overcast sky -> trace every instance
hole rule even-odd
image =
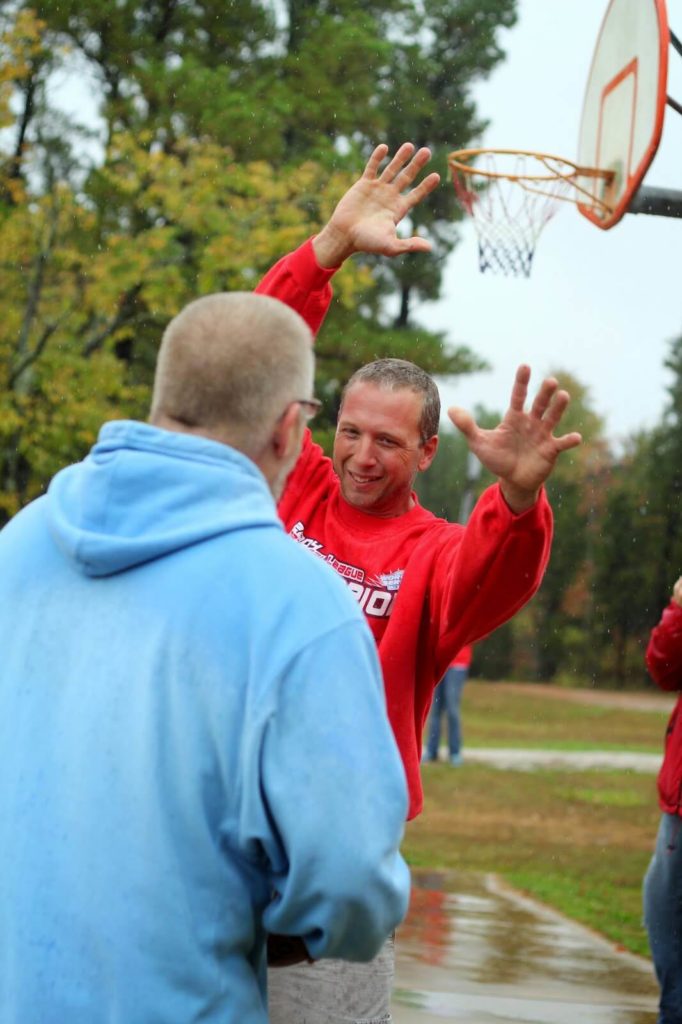
[[[594,409],[605,418],[608,436],[615,441],[640,428],[654,426],[664,409],[669,374],[662,365],[671,339],[682,333],[682,220],[630,214],[608,232],[595,227],[571,205],[563,204],[539,240],[531,278],[517,280],[478,271],[476,240],[471,223],[465,224],[461,242],[444,273],[443,300],[414,309],[415,318],[429,327],[445,330],[452,341],[465,343],[491,363],[492,371],[459,378],[453,386],[441,387],[444,402],[473,410],[477,403],[503,412],[518,362],[529,362],[535,382],[554,368],[568,370],[588,386]],[[508,58],[475,92],[481,113],[491,122],[483,146],[537,149],[575,159],[584,90],[595,44],[608,0],[520,0],[518,24],[500,37]],[[667,108],[662,144],[644,183],[682,190],[682,116]],[[682,59],[671,49],[668,92],[682,103]],[[668,0],[670,27],[682,37],[682,0]]]

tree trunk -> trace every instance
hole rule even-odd
[[[403,284],[401,287],[400,298],[400,309],[394,323],[395,328],[407,328],[409,321],[409,308],[412,286]]]

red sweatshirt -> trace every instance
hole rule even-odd
[[[473,657],[473,644],[467,644],[459,651],[452,661],[449,667],[466,668],[470,667]]]
[[[646,653],[647,668],[654,681],[664,690],[673,691],[682,689],[682,607],[672,600],[663,613],[659,624],[652,630]],[[671,814],[682,815],[682,696],[677,702],[668,723],[666,734],[664,759],[658,777],[659,804],[662,810]]]
[[[377,643],[385,681],[388,714],[404,761],[410,796],[409,819],[421,812],[423,801],[420,772],[421,739],[434,688],[460,649],[497,628],[525,604],[538,587],[549,557],[553,519],[544,492],[533,508],[518,516],[511,512],[496,484],[481,495],[466,527],[439,519],[417,503],[406,514],[390,519],[374,517],[351,506],[343,499],[333,466],[308,432],[297,464],[288,481],[278,509],[288,533],[335,569],[346,581],[360,603]],[[319,328],[332,295],[329,280],[333,273],[318,267],[309,241],[278,263],[256,289],[280,299],[301,313],[315,332]]]

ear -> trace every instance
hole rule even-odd
[[[434,435],[425,442],[422,446],[422,453],[417,468],[419,472],[422,472],[430,466],[436,454],[439,441],[438,435]]]
[[[293,453],[297,453],[300,448],[303,432],[300,413],[300,405],[296,402],[292,402],[275,426],[271,440],[272,449],[278,460],[286,461],[290,459]]]

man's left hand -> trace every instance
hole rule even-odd
[[[397,232],[397,226],[406,215],[435,189],[441,179],[436,171],[428,175],[416,186],[412,187],[415,179],[431,158],[430,149],[423,147],[416,151],[412,143],[403,143],[384,168],[379,167],[388,154],[388,146],[381,144],[375,148],[367,163],[363,174],[348,190],[338,203],[330,219],[313,241],[313,249],[320,266],[329,268],[338,266],[354,253],[361,252],[394,257],[410,252],[429,252],[432,242],[420,236],[400,237]]]

